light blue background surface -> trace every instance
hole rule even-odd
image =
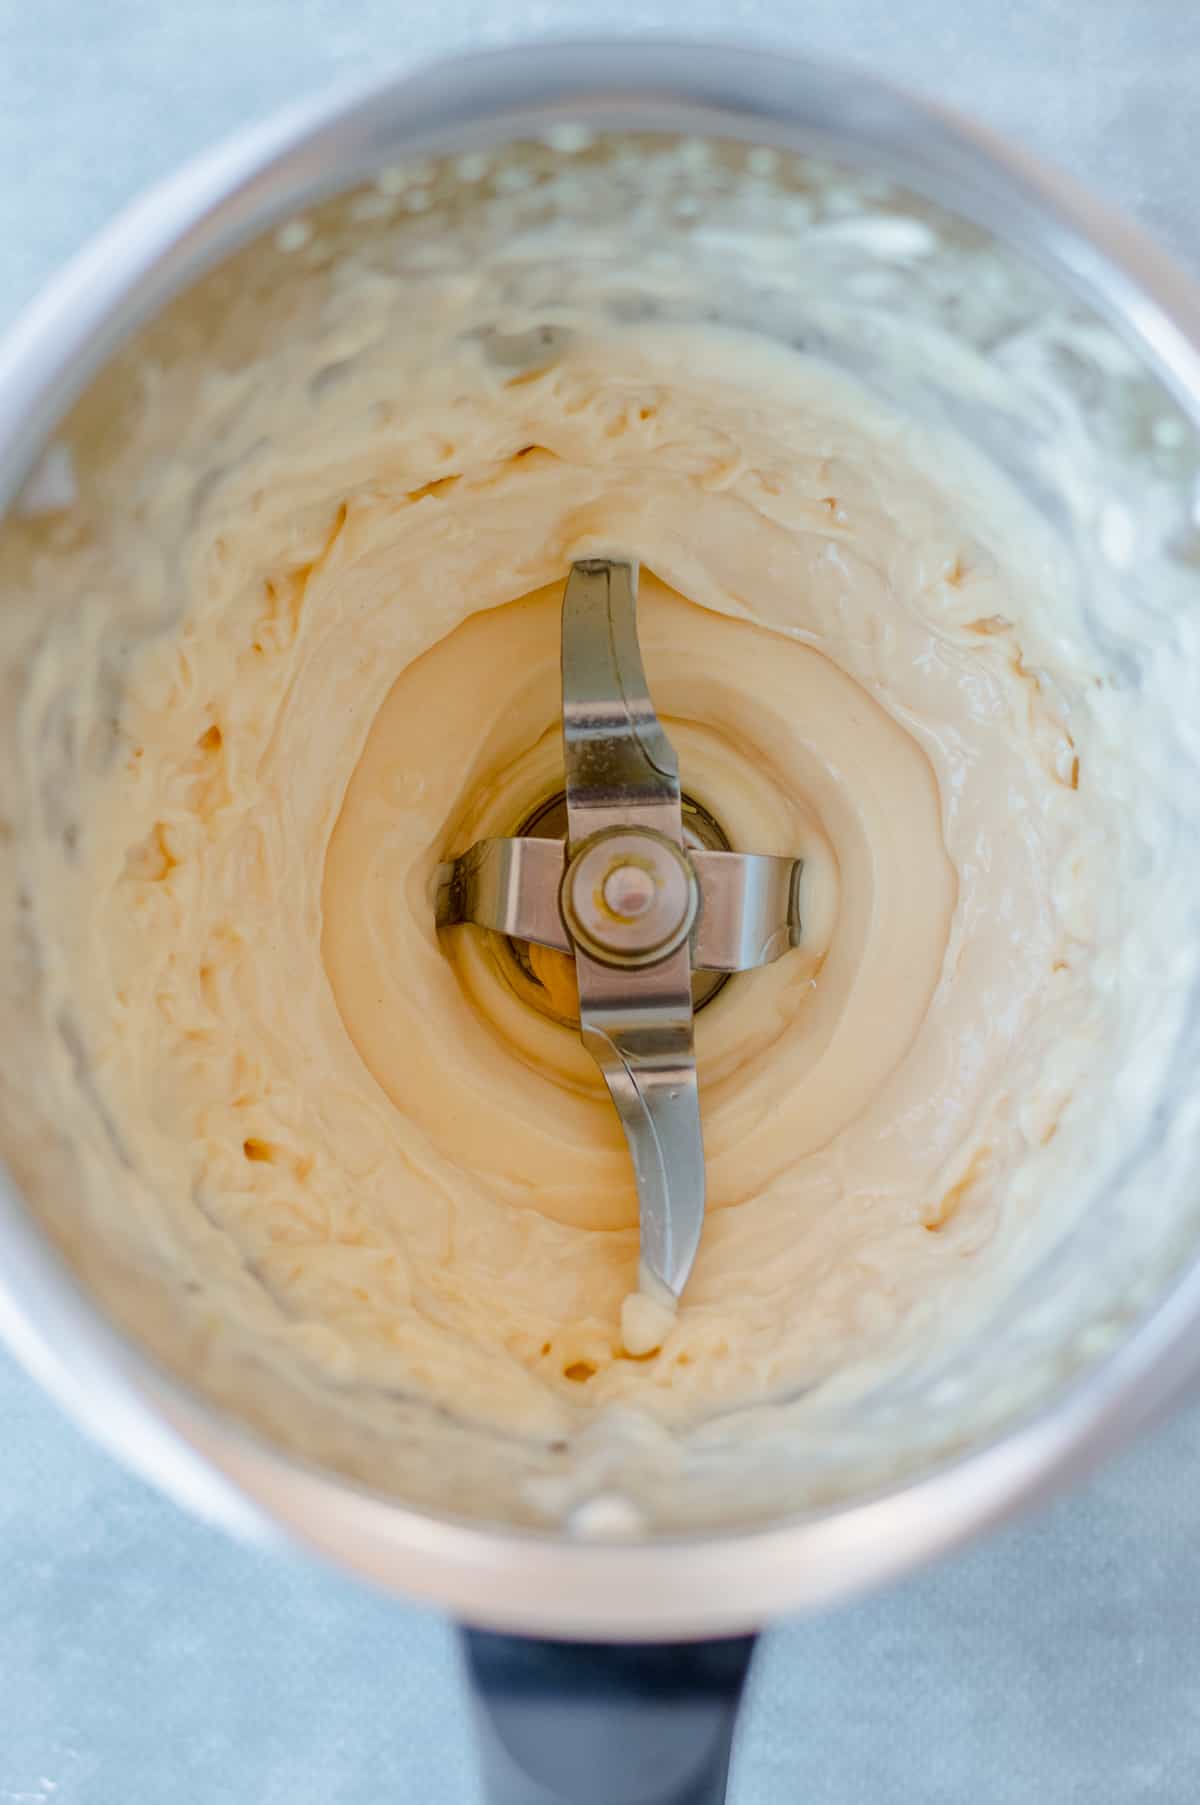
[[[1200,267],[1200,12],[1192,0],[823,0],[781,9],[758,0],[600,1],[358,0],[0,0],[0,325],[124,198],[234,127],[328,80],[402,59],[535,33],[674,26],[678,32],[754,34],[858,62],[980,116],[1141,216],[1194,270]],[[476,1805],[477,1791],[451,1633],[435,1616],[401,1608],[307,1564],[237,1547],[185,1518],[89,1446],[0,1354],[0,1805]],[[1055,1508],[883,1596],[825,1618],[772,1631],[760,1651],[736,1762],[732,1805],[1126,1805],[1191,1805],[1200,1798],[1200,1414],[1193,1407]]]

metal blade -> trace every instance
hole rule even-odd
[[[699,884],[701,907],[692,936],[692,971],[740,972],[773,962],[801,940],[797,887],[803,861],[775,855],[746,854],[692,847],[688,854]],[[569,954],[573,949],[557,900],[567,858],[564,841],[530,836],[479,840],[457,859],[438,867],[435,917],[438,928],[469,922],[521,941],[532,942]]]
[[[678,763],[649,697],[636,628],[637,563],[594,559],[574,564],[565,588],[562,619],[563,736],[569,849],[607,826],[650,828],[683,845]]]
[[[467,921],[519,940],[534,942],[569,954],[573,948],[559,909],[558,895],[565,867],[566,849],[562,841],[529,837],[485,839],[474,843],[462,856],[438,867],[435,918],[438,928]]]
[[[705,1172],[694,1052],[690,954],[686,943],[660,962],[634,970],[611,967],[576,949],[582,1037],[604,1076],[629,1146],[638,1188],[642,1262],[676,1297],[686,1282],[698,1249],[704,1214]],[[565,588],[562,623],[563,731],[569,852],[606,827],[651,829],[683,847],[678,764],[649,697],[636,628],[637,564],[597,559],[575,564]]]
[[[701,906],[692,941],[693,970],[745,971],[774,961],[801,941],[799,889],[803,860],[772,855],[700,850],[689,853],[700,889]]]
[[[682,1292],[698,1251],[705,1208],[705,1168],[693,1041],[690,975],[685,948],[654,970],[658,1001],[649,1009],[644,995],[622,997],[614,994],[608,981],[647,977],[652,974],[615,972],[598,965],[582,952],[577,954],[582,1039],[603,1074],[627,1140],[638,1190],[642,1264],[677,1297]]]

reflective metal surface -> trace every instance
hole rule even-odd
[[[575,956],[581,1037],[602,1072],[626,1135],[638,1189],[643,1273],[678,1297],[694,1262],[703,1225],[705,1177],[693,1035],[695,969],[732,973],[768,963],[799,943],[799,859],[690,848],[685,831],[677,760],[649,695],[637,632],[637,565],[631,561],[595,559],[575,563],[564,589],[561,636],[566,842],[530,837],[482,840],[439,869],[434,913],[439,928],[468,923]],[[623,915],[616,899],[631,898]]]
[[[694,1047],[690,955],[685,941],[655,963],[638,969],[616,967],[577,944],[575,951],[582,1038],[605,1079],[629,1146],[638,1191],[642,1266],[646,1273],[677,1297],[696,1259],[704,1218],[705,1170]],[[658,835],[682,851],[683,835],[678,764],[649,697],[636,628],[637,567],[631,563],[598,560],[575,564],[565,587],[562,622],[562,701],[569,854],[575,855],[604,830],[634,828]]]
[[[700,904],[692,934],[692,972],[739,973],[772,962],[802,940],[798,890],[802,861],[778,855],[742,853],[688,846],[688,857],[699,886]],[[470,923],[522,941],[535,943],[568,954],[573,946],[557,902],[566,863],[566,846],[561,840],[529,836],[488,839],[474,843],[464,855],[439,867],[435,906],[438,927]]]
[[[693,963],[697,968],[737,973],[771,963],[802,942],[799,890],[803,861],[773,855],[695,851],[690,855],[700,886],[702,905],[693,940]]]
[[[559,894],[565,869],[566,844],[559,840],[530,837],[486,839],[475,843],[462,856],[439,867],[435,900],[435,921],[439,928],[470,922],[509,937],[569,953],[572,945],[559,907]]]
[[[561,889],[561,910],[574,945],[607,966],[632,970],[658,964],[689,939],[699,903],[699,889],[684,847],[648,829],[612,827],[593,836],[573,851]]]
[[[650,699],[637,633],[637,565],[630,561],[595,559],[574,564],[565,587],[562,616],[562,719],[569,844],[572,850],[605,828],[635,826],[654,831],[683,846],[679,765]]]

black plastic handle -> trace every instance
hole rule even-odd
[[[487,1805],[723,1805],[736,1718],[755,1640],[752,1636],[707,1642],[640,1645],[552,1642],[464,1629],[462,1635],[476,1710]]]

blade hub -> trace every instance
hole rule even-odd
[[[539,983],[577,998],[581,1039],[597,1063],[624,1130],[638,1193],[640,1230],[639,1289],[664,1305],[679,1297],[696,1257],[704,1215],[705,1171],[693,1029],[696,971],[725,975],[770,963],[799,942],[801,859],[690,846],[676,755],[649,695],[637,632],[637,563],[631,559],[591,558],[574,563],[564,591],[561,640],[565,836],[548,838],[531,830],[548,826],[555,801],[538,809],[515,838],[480,840],[437,870],[433,910],[439,928],[470,920],[530,949],[530,977],[534,958],[574,956],[574,984]],[[565,1020],[565,996],[554,1013]]]
[[[559,899],[564,922],[573,941],[604,965],[621,968],[645,967],[665,959],[689,937],[700,899],[695,876],[684,850],[653,830],[616,828],[603,831],[585,841],[567,866]]]

